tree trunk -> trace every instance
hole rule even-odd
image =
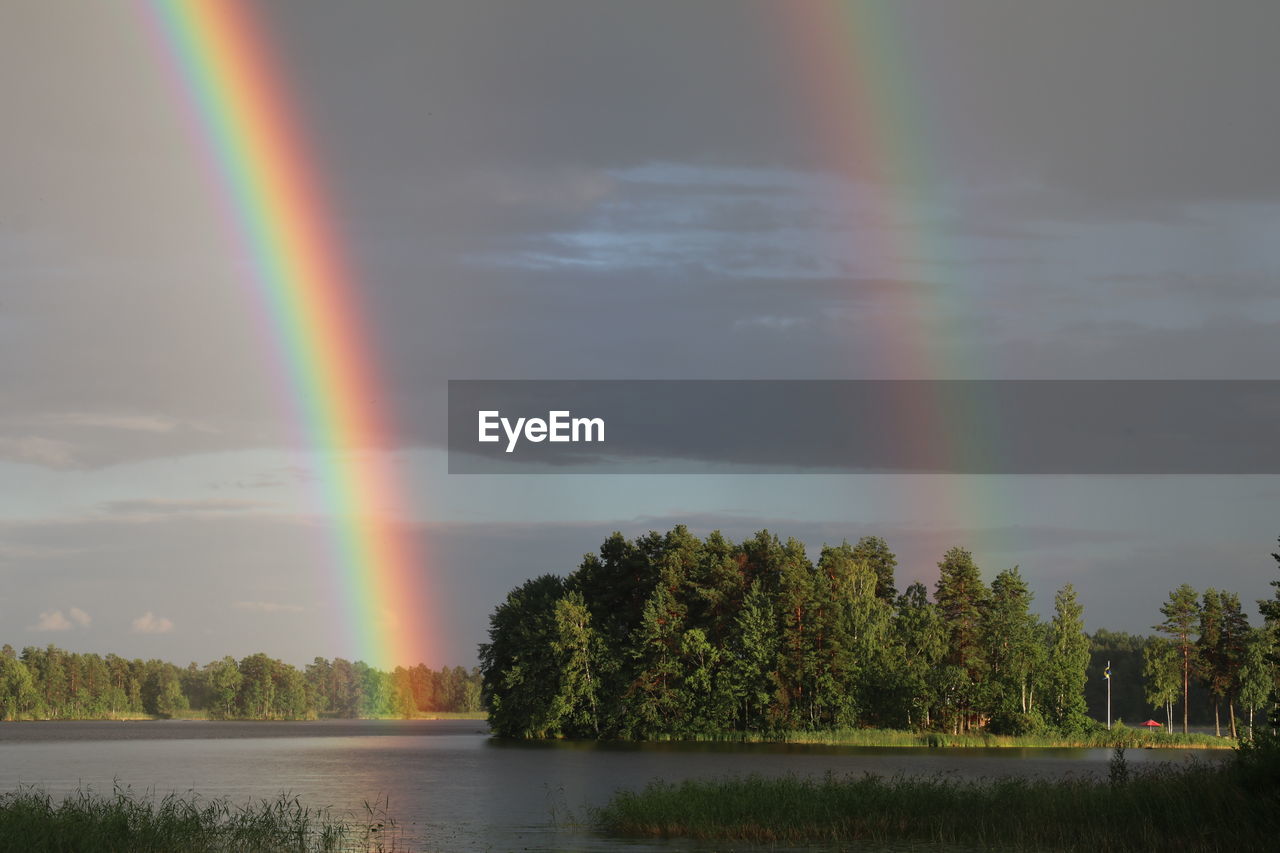
[[[1183,712],[1183,731],[1184,735],[1188,733],[1188,710],[1189,688],[1189,645],[1183,645],[1184,657],[1184,673]]]
[[[1237,739],[1237,733],[1236,720],[1234,710],[1234,698],[1228,699],[1230,730],[1230,735],[1232,739]]]
[[[1215,717],[1215,737],[1221,737],[1220,716],[1219,718],[1220,710],[1220,700],[1215,699],[1214,705]]]

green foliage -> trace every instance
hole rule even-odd
[[[479,671],[457,667],[436,672],[422,665],[387,673],[358,662],[318,658],[304,671],[260,653],[238,661],[229,656],[201,667],[192,662],[185,669],[161,660],[128,660],[112,655],[70,653],[51,645],[45,648],[27,647],[19,657],[7,645],[0,655],[0,720],[35,719],[105,719],[148,715],[160,717],[203,713],[211,719],[310,719],[320,715],[350,717],[409,716],[432,711],[473,712],[481,710]]]
[[[600,732],[599,710],[598,706],[599,674],[603,656],[602,645],[591,624],[590,613],[580,592],[572,591],[556,602],[554,611],[555,625],[555,636],[551,644],[552,650],[557,657],[557,666],[561,677],[554,715],[561,722],[562,730],[581,736],[598,736]]]
[[[38,693],[29,669],[23,662],[10,655],[0,655],[0,718],[7,720],[17,720],[31,715],[36,707],[38,699]]]
[[[900,650],[900,657],[891,670],[893,674],[892,708],[889,714],[889,725],[910,725],[930,726],[931,712],[939,700],[940,692],[937,688],[938,667],[945,653],[948,633],[937,606],[929,601],[927,588],[922,583],[914,583],[899,597],[893,625],[893,648]]]
[[[677,837],[753,842],[790,847],[810,843],[855,848],[905,848],[904,842],[967,849],[1148,851],[1271,850],[1280,827],[1280,811],[1275,810],[1275,787],[1266,758],[1250,764],[1247,773],[1234,763],[1165,765],[1139,770],[1122,759],[1112,765],[1112,778],[1071,777],[1060,779],[999,778],[969,781],[948,777],[879,776],[807,778],[754,776],[675,783],[654,782],[639,792],[622,791],[594,815],[598,829],[612,835],[657,838]]]
[[[1037,721],[1033,713],[1035,690],[1034,677],[1044,668],[1047,651],[1039,640],[1036,617],[1030,611],[1031,593],[1017,566],[999,573],[992,584],[990,601],[983,622],[983,651],[989,669],[987,676],[989,683],[988,704],[992,709],[992,729],[1017,735],[1036,731]]]
[[[988,604],[988,592],[970,552],[962,548],[955,547],[948,550],[938,565],[940,571],[934,595],[941,615],[950,632],[944,663],[948,669],[941,683],[945,720],[955,732],[971,730],[980,724],[979,708],[983,703],[982,689],[987,665],[983,658],[982,635],[983,610]]]
[[[1250,790],[1272,798],[1273,802],[1280,793],[1280,736],[1276,733],[1280,724],[1280,710],[1273,712],[1267,724],[1253,728],[1250,734],[1241,741],[1236,753],[1236,769],[1245,785]]]
[[[1200,616],[1200,607],[1196,591],[1189,585],[1184,583],[1170,593],[1169,600],[1159,609],[1165,618],[1155,629],[1170,636],[1175,643],[1180,660],[1182,682],[1183,732],[1188,731],[1189,686],[1195,662],[1193,655],[1196,647],[1192,636],[1196,633]]]
[[[499,736],[541,737],[560,731],[563,703],[561,699],[561,671],[553,645],[558,639],[555,611],[557,603],[565,591],[563,581],[556,576],[545,575],[529,581],[513,591],[491,616],[490,641],[479,648],[491,729]]]
[[[952,547],[940,562],[935,601],[919,582],[892,600],[886,597],[896,559],[882,540],[871,537],[824,547],[814,563],[801,544],[764,531],[737,545],[715,532],[701,541],[680,525],[665,534],[651,532],[632,541],[615,532],[566,579],[545,575],[514,589],[491,616],[489,642],[481,646],[481,672],[492,728],[499,736],[663,739],[781,737],[872,727],[1076,739],[1091,737],[1094,729],[1084,697],[1092,655],[1112,653],[1123,660],[1134,716],[1147,711],[1138,670],[1147,638],[1107,633],[1085,635],[1082,609],[1069,585],[1056,594],[1053,621],[1044,624],[1031,610],[1032,595],[1017,566],[999,573],[988,589],[969,551]],[[1151,646],[1148,676],[1169,679],[1169,645]],[[1194,619],[1185,626],[1187,643],[1194,645],[1200,610],[1198,596],[1190,591]]]
[[[1266,708],[1277,687],[1277,667],[1269,652],[1273,645],[1272,628],[1253,629],[1246,637],[1239,672],[1238,695],[1243,708],[1247,710],[1249,730],[1253,731],[1255,713]]]
[[[1237,706],[1253,715],[1276,695],[1276,620],[1262,632],[1252,632],[1234,594],[1209,590],[1204,598],[1184,583],[1161,608],[1164,640],[1104,631],[1085,635],[1082,609],[1070,584],[1056,594],[1053,620],[1045,624],[1031,611],[1031,593],[1017,566],[998,573],[988,589],[970,552],[951,547],[940,561],[934,601],[920,582],[891,599],[896,558],[876,536],[823,548],[815,564],[798,541],[763,531],[737,545],[716,532],[701,541],[679,526],[665,534],[651,532],[632,541],[615,532],[568,577],[542,576],[513,591],[491,616],[490,641],[481,647],[481,676],[494,732],[512,737],[775,738],[869,727],[1064,739],[1079,743],[1098,736],[1107,693],[1101,669],[1112,660],[1115,715],[1141,719],[1163,707],[1167,724],[1179,699],[1186,725],[1192,695],[1225,701],[1234,736]],[[1159,734],[1162,743],[1189,742],[1187,734],[1174,738],[1169,726]],[[330,690],[327,708],[342,706],[343,696]]]
[[[1144,661],[1143,674],[1146,689],[1145,694],[1148,703],[1155,707],[1162,707],[1166,709],[1165,726],[1172,727],[1172,707],[1181,694],[1181,665],[1177,647],[1172,641],[1162,638],[1151,638],[1144,649],[1143,656]]]
[[[1061,731],[1074,732],[1087,727],[1086,705],[1083,694],[1089,660],[1088,640],[1083,629],[1083,609],[1078,602],[1073,586],[1068,584],[1055,596],[1055,613],[1051,627],[1051,640],[1046,664],[1042,674],[1046,703],[1046,718],[1050,724]]]
[[[1271,580],[1270,584],[1276,591],[1271,599],[1257,601],[1259,609],[1268,626],[1280,626],[1280,579]],[[1270,554],[1277,564],[1277,568],[1280,569],[1280,552]],[[1280,545],[1280,537],[1276,541]]]
[[[897,560],[884,538],[868,536],[860,539],[850,552],[850,557],[855,561],[862,563],[872,570],[876,576],[875,596],[891,603],[897,596],[895,585],[895,573],[897,566]]]
[[[315,853],[322,851],[377,851],[397,849],[398,831],[381,804],[366,807],[367,815],[336,817],[327,810],[310,809],[291,796],[237,805],[226,799],[203,799],[194,794],[138,797],[126,788],[116,788],[109,797],[82,788],[60,801],[35,788],[23,788],[0,796],[0,853],[123,853],[171,853],[178,850],[199,853]]]
[[[735,662],[733,680],[742,708],[737,717],[741,730],[766,730],[774,727],[770,709],[779,688],[774,668],[777,657],[778,635],[770,601],[760,580],[755,580],[752,584],[742,604],[729,647],[730,658]]]

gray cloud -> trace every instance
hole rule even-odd
[[[266,614],[287,613],[296,613],[301,612],[306,609],[300,605],[275,602],[257,601],[236,601],[233,606],[237,609],[246,611]]]
[[[448,378],[1275,378],[1280,352],[1275,233],[1280,223],[1280,111],[1274,110],[1276,4],[904,0],[854,10],[894,17],[880,38],[886,111],[868,115],[840,74],[805,75],[800,62],[823,60],[783,37],[791,7],[772,2],[399,2],[371,8],[332,0],[285,0],[261,8],[323,181],[386,383],[368,403],[391,411],[395,448],[442,445]],[[275,506],[201,499],[192,489],[251,490],[307,486],[311,473],[234,461],[228,451],[299,446],[299,402],[250,259],[162,58],[135,6],[17,1],[0,29],[0,105],[6,122],[0,200],[0,473],[56,469],[31,495],[9,488],[0,525],[4,624],[28,627],[69,600],[94,603],[93,638],[123,654],[154,655],[154,638],[127,631],[141,609],[178,626],[163,642],[178,657],[271,650],[296,659],[349,653],[328,629],[337,617],[316,520],[270,515]],[[1196,561],[1245,566],[1235,543],[1261,534],[1217,526],[1195,502],[1169,508],[1166,529],[1204,530],[1203,551],[1095,540],[1065,507],[1059,534],[1035,524],[991,562],[1054,556],[1037,592],[1075,576],[1101,625],[1141,628],[1116,602],[1163,581],[1166,566],[1206,579]],[[519,527],[520,515],[468,528],[426,528],[439,557],[437,584],[458,638],[439,664],[469,659],[487,608],[514,582],[543,570],[565,570],[606,531],[564,506],[561,526]],[[211,618],[206,601],[293,602],[314,626],[282,638],[260,611],[229,606]],[[929,538],[904,529],[901,548],[922,578],[941,540],[968,539],[963,529]],[[689,507],[705,524],[777,525],[812,540],[828,532],[783,519],[735,520],[706,504]],[[860,165],[831,151],[872,132],[896,161]],[[159,465],[193,455],[209,461],[198,486],[176,484]],[[1232,579],[1263,587],[1255,564]],[[654,510],[641,498],[620,525]]]
[[[818,152],[820,131],[866,121],[836,78],[822,91],[804,88],[772,3],[634,4],[386,4],[375,14],[340,3],[272,5],[269,28],[330,190],[407,442],[438,444],[443,378],[467,376],[895,376],[893,334],[912,336],[925,364],[966,367],[978,375],[1141,376],[1258,375],[1280,358],[1270,327],[1277,262],[1261,236],[1280,193],[1272,162],[1280,116],[1267,105],[1276,9],[1260,4],[1128,6],[1089,1],[1062,8],[987,0],[965,4],[895,3],[900,117],[928,160],[928,187],[905,175],[839,173]],[[141,22],[125,10],[94,10],[95,40],[84,40],[65,8],[20,4],[3,50],[11,155],[0,161],[0,288],[7,357],[0,360],[0,458],[59,468],[92,468],[131,460],[294,443],[288,385],[232,226],[226,222]],[[1163,231],[1155,249],[1125,252],[1078,231],[1079,222],[1132,243],[1138,217]],[[1147,320],[1152,303],[1183,318],[1181,330]],[[916,282],[890,286],[871,299],[868,282]],[[894,243],[902,257],[867,260]]]
[[[107,514],[134,518],[141,517],[159,517],[175,515],[238,513],[262,508],[270,505],[261,502],[241,500],[217,499],[187,500],[175,499],[131,499],[107,502],[102,508]]]

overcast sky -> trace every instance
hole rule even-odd
[[[614,528],[632,534],[681,522],[743,538],[763,525],[812,546],[878,532],[901,554],[903,579],[933,582],[942,549],[968,545],[987,575],[1019,563],[1046,611],[1058,585],[1076,583],[1091,627],[1147,631],[1167,590],[1181,582],[1234,589],[1247,601],[1270,595],[1280,487],[1276,477],[1095,478],[796,476],[448,476],[443,456],[446,380],[469,378],[1280,378],[1280,112],[1275,109],[1280,6],[1250,2],[896,2],[871,66],[901,77],[861,83],[893,93],[894,132],[858,104],[852,81],[814,78],[800,44],[783,36],[783,3],[343,3],[266,3],[264,23],[333,203],[335,225],[353,261],[398,425],[393,453],[415,500],[402,524],[423,542],[435,599],[423,606],[445,640],[428,663],[472,663],[492,605],[516,582],[547,571],[568,572]],[[199,661],[262,650],[294,662],[348,653],[312,485],[314,466],[272,378],[272,354],[210,172],[141,6],[13,0],[0,13],[0,616],[0,641]],[[912,150],[914,168],[886,170],[829,155],[843,126]]]

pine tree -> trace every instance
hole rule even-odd
[[[776,668],[778,656],[778,635],[772,605],[760,579],[750,585],[736,620],[731,653],[733,678],[738,693],[742,698],[740,728],[744,730],[766,730],[773,727],[772,703],[779,687]]]
[[[1276,590],[1272,599],[1258,601],[1259,610],[1265,621],[1269,625],[1275,624],[1280,625],[1280,578],[1269,582]],[[1270,554],[1277,564],[1277,568],[1280,568],[1280,552]],[[1280,544],[1279,537],[1276,544]]]
[[[875,572],[877,579],[875,594],[879,599],[892,603],[898,594],[895,585],[895,573],[897,566],[897,559],[884,539],[874,536],[861,537],[850,553],[854,560],[862,562]]]
[[[1073,586],[1067,583],[1055,596],[1055,613],[1051,624],[1050,643],[1046,665],[1046,684],[1049,721],[1063,732],[1079,731],[1086,723],[1086,703],[1083,695],[1089,661],[1089,641],[1084,632],[1083,609],[1078,602]]]
[[[1221,737],[1220,706],[1227,688],[1224,663],[1221,658],[1223,612],[1221,598],[1217,590],[1209,587],[1203,594],[1199,614],[1199,636],[1196,641],[1192,664],[1192,673],[1214,699],[1215,735]]]
[[[1243,611],[1239,596],[1234,593],[1222,592],[1220,596],[1222,620],[1217,656],[1222,695],[1227,697],[1231,738],[1237,738],[1235,713],[1241,669],[1251,630],[1248,620]]]
[[[626,693],[624,731],[627,735],[645,737],[662,732],[677,718],[681,700],[679,693],[682,672],[680,650],[683,631],[683,610],[667,585],[658,584],[646,605],[640,623],[635,632],[629,657],[635,675]]]
[[[782,549],[777,565],[776,598],[780,628],[780,654],[778,671],[782,688],[780,712],[791,727],[810,728],[814,727],[816,708],[815,684],[817,668],[813,653],[818,629],[819,606],[815,568],[806,556],[804,546],[795,539],[789,539]]]
[[[1191,636],[1196,631],[1200,614],[1197,592],[1189,585],[1184,583],[1170,593],[1169,600],[1159,609],[1166,619],[1154,628],[1170,636],[1174,641],[1181,659],[1182,687],[1183,733],[1188,733],[1188,706],[1190,679],[1192,671],[1194,643]]]
[[[970,552],[962,548],[952,547],[938,564],[940,574],[935,593],[937,606],[949,631],[949,637],[945,663],[956,668],[965,675],[963,679],[951,678],[951,685],[958,715],[957,728],[968,730],[973,724],[973,704],[984,683],[985,663],[982,658],[982,611],[989,595]]]

